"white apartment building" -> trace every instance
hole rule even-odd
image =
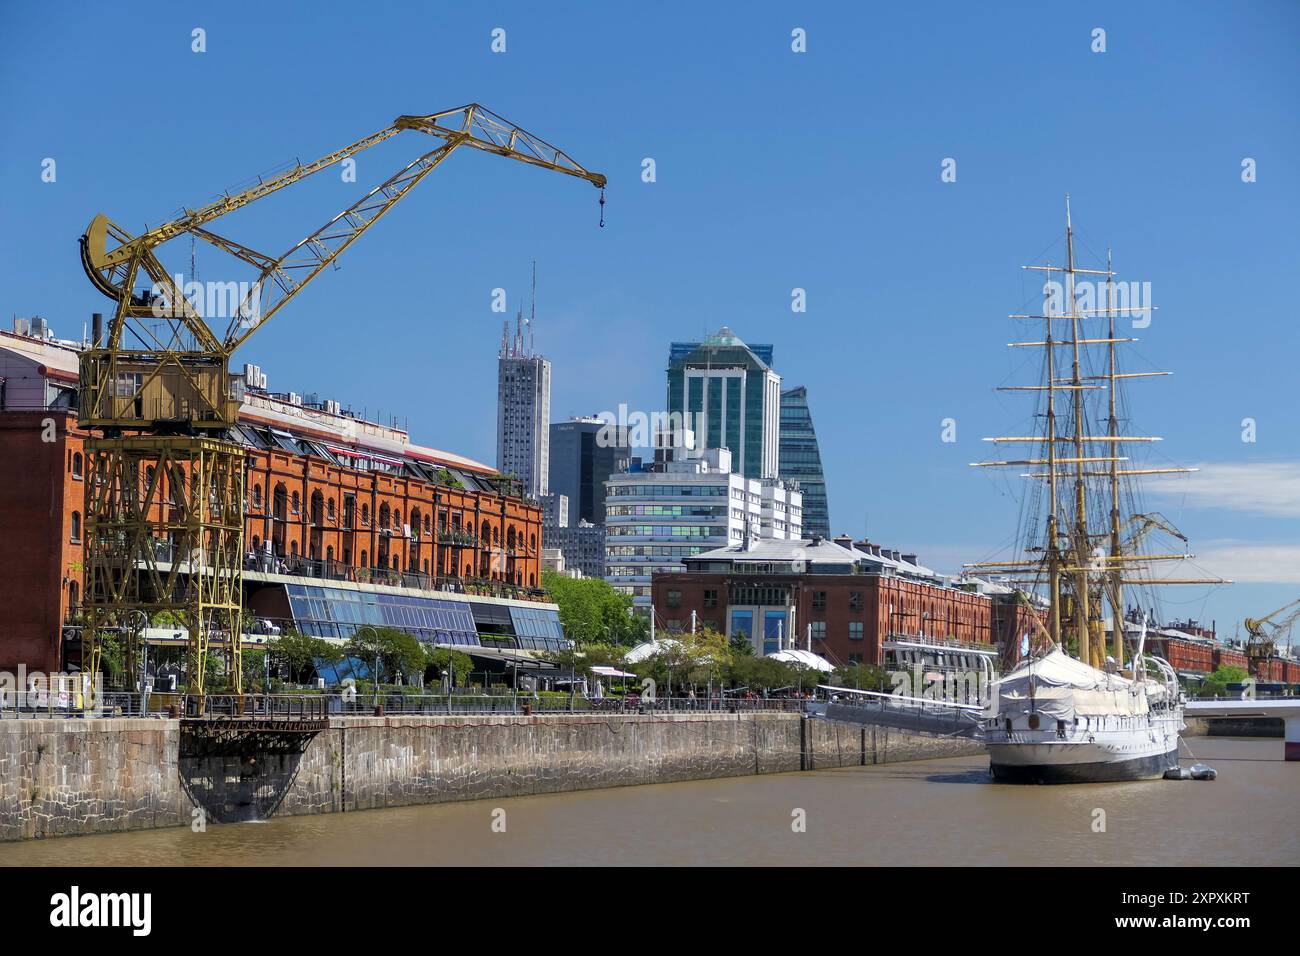
[[[684,559],[705,551],[764,538],[800,539],[802,531],[802,496],[774,479],[750,479],[732,472],[731,453],[726,449],[694,450],[692,432],[681,431],[656,437],[656,463],[613,475],[606,481],[605,546],[605,579],[617,590],[632,596],[635,607],[649,610],[652,574],[685,571]]]

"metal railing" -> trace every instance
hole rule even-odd
[[[477,694],[453,691],[439,694],[360,691],[354,694],[288,694],[208,695],[205,700],[206,717],[236,717],[284,720],[324,720],[331,716],[416,715],[531,715],[569,713],[632,714],[801,712],[808,701],[796,698],[767,698],[683,697],[648,699],[632,695],[597,698],[563,694]],[[198,698],[175,693],[105,692],[95,710],[84,710],[82,701],[74,696],[60,704],[57,694],[0,694],[0,718],[155,717],[197,717]]]

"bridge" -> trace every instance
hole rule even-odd
[[[1300,698],[1238,698],[1234,699],[1188,700],[1184,712],[1186,717],[1210,718],[1215,717],[1257,717],[1280,718],[1284,721],[1285,761],[1300,761]]]

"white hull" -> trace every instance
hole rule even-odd
[[[995,778],[1009,782],[1094,782],[1155,778],[1177,764],[1179,732],[1183,726],[1180,713],[1167,713],[1157,717],[1150,715],[1139,718],[1102,717],[1095,720],[1102,726],[1070,727],[1063,737],[1054,730],[985,731],[984,740],[990,754],[990,768]],[[1106,724],[1120,725],[1127,721],[1129,725],[1106,728]]]

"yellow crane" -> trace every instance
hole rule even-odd
[[[204,709],[205,671],[209,646],[227,651],[227,683],[236,696],[241,692],[240,638],[244,512],[244,451],[225,434],[238,421],[244,382],[229,371],[231,354],[458,148],[493,154],[584,180],[600,188],[602,209],[606,177],[581,166],[559,149],[476,103],[431,114],[399,116],[390,126],[314,161],[263,179],[136,236],[99,214],[81,237],[82,265],[95,287],[117,303],[106,330],[96,323],[91,345],[80,354],[79,424],[100,434],[87,442],[93,480],[86,481],[83,671],[92,677],[99,672],[103,633],[120,630],[129,611],[169,611],[184,621],[189,633],[188,680],[200,714]],[[272,256],[214,231],[213,222],[406,131],[426,134],[439,142],[281,254]],[[199,313],[158,258],[157,248],[183,235],[204,241],[255,269],[256,275],[219,330]]]
[[[1289,644],[1291,630],[1296,621],[1300,619],[1300,598],[1260,618],[1245,618],[1244,625],[1247,631],[1247,656],[1253,671],[1257,661],[1266,660],[1274,655],[1277,645],[1285,638]]]

